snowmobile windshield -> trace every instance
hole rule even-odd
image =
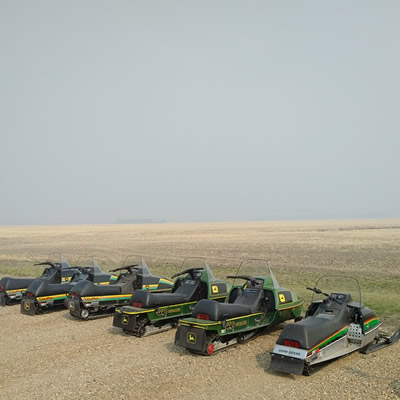
[[[81,280],[85,280],[89,278],[89,273],[93,274],[94,275],[99,275],[103,274],[103,273],[100,267],[97,262],[93,259],[87,260],[78,259],[77,263],[75,264],[80,266],[80,268],[79,272],[75,273],[72,278],[70,282],[76,282]]]
[[[362,305],[361,291],[359,283],[357,279],[350,277],[335,275],[323,275],[316,282],[314,288],[315,288],[322,293],[317,293],[314,290],[312,297],[312,301],[318,301],[326,299],[328,295],[333,300],[339,303],[348,302],[353,302]]]
[[[189,258],[185,258],[179,270],[178,274],[175,275],[177,276],[181,274],[182,274],[186,271],[190,270],[204,270],[206,271],[208,276],[208,280],[212,281],[216,279],[213,274],[205,258],[199,257],[187,257]],[[199,271],[200,275],[202,273]]]
[[[131,265],[136,265],[138,266],[134,268],[140,268],[143,275],[152,275],[143,257],[138,255],[130,255],[125,258],[125,259],[122,265],[124,267],[133,266]]]
[[[58,253],[50,253],[47,259],[47,262],[49,262],[57,266],[61,266],[62,270],[63,269],[71,268],[71,266],[67,261],[62,254]]]
[[[278,290],[279,286],[272,272],[269,267],[267,260],[263,259],[251,259],[249,258],[242,260],[236,272],[235,277],[233,281],[233,285],[239,285],[243,284],[244,277],[252,278],[264,276],[270,276],[273,286]]]

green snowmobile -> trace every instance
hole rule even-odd
[[[275,325],[284,321],[299,318],[304,300],[298,298],[297,294],[290,290],[280,287],[266,261],[262,260],[243,260],[235,276],[227,276],[235,279],[233,286],[226,303],[218,303],[209,299],[200,300],[194,308],[190,318],[181,319],[175,338],[175,344],[183,347],[192,352],[208,355],[232,345],[245,342],[272,325]],[[240,287],[234,286],[237,279],[245,280],[245,284]],[[249,275],[250,270],[257,271],[260,275]],[[269,272],[269,276],[264,275]]]
[[[113,321],[113,326],[122,328],[125,333],[140,337],[174,328],[178,325],[178,318],[190,315],[197,302],[202,299],[212,299],[217,302],[224,301],[231,287],[231,284],[215,278],[205,259],[201,258],[190,258],[184,260],[180,272],[171,277],[176,279],[171,293],[152,293],[148,291],[140,290],[135,291],[130,300],[130,305],[121,307],[115,310]]]

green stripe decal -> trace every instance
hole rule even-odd
[[[337,339],[346,334],[348,330],[348,326],[346,326],[331,335],[315,346],[308,351],[308,355],[318,348],[320,348],[325,346],[331,342]]]
[[[365,321],[363,325],[364,331],[372,329],[372,328],[380,323],[379,319],[377,317],[373,317],[366,321]]]

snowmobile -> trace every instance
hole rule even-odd
[[[59,261],[57,262],[50,263],[50,259],[54,259],[54,255],[50,254],[46,262],[34,264],[34,266],[45,265],[47,266],[43,271],[41,276],[36,278],[19,278],[3,277],[0,281],[0,306],[10,305],[15,304],[20,302],[28,286],[34,281],[38,279],[44,280],[50,283],[57,283],[58,279],[57,270],[58,272],[58,267],[62,267],[62,273],[61,280],[64,282],[69,282],[72,277],[78,270],[70,266],[63,256],[59,254]]]
[[[95,284],[108,284],[113,278],[112,274],[104,273],[93,259],[93,265],[86,267],[82,267],[78,266],[74,267],[75,271],[69,282],[62,282],[62,278],[64,269],[64,264],[57,265],[50,262],[40,263],[43,265],[49,265],[55,272],[54,280],[50,281],[41,279],[34,280],[27,288],[21,300],[21,313],[30,315],[34,315],[40,312],[56,306],[62,305],[70,290],[81,281],[89,281]]]
[[[298,318],[301,312],[303,300],[298,298],[297,294],[289,289],[281,288],[265,260],[247,259],[242,261],[235,276],[227,276],[235,279],[232,289],[226,303],[220,303],[210,300],[200,300],[192,311],[190,318],[181,319],[175,338],[175,345],[181,346],[192,352],[204,355],[210,355],[229,346],[246,342],[269,327],[287,320]],[[244,284],[237,287],[236,280],[245,280]],[[249,271],[258,272],[255,276]],[[269,272],[268,277],[264,274]]]
[[[78,283],[69,293],[64,303],[65,307],[69,309],[71,315],[77,318],[84,320],[113,315],[115,308],[120,305],[128,304],[133,292],[138,289],[142,289],[151,292],[169,292],[172,287],[172,282],[159,276],[152,275],[143,258],[139,256],[128,256],[125,260],[122,267],[115,268],[109,272],[119,272],[118,278],[107,286],[97,286],[89,281],[83,281]]]
[[[310,375],[315,365],[337,358],[355,351],[360,350],[366,354],[392,344],[400,338],[400,329],[391,338],[383,336],[379,333],[381,322],[374,311],[364,306],[361,301],[361,292],[358,279],[347,277],[322,276],[316,283],[314,287],[306,287],[313,292],[312,301],[306,312],[305,317],[301,321],[286,325],[281,333],[271,354],[271,370],[298,375]],[[332,287],[344,289],[331,292],[323,290]]]
[[[135,291],[130,300],[130,305],[121,307],[116,309],[114,314],[113,323],[114,327],[122,328],[124,332],[139,337],[146,336],[150,334],[157,333],[176,327],[178,323],[178,318],[190,315],[195,304],[202,299],[213,299],[219,301],[224,301],[232,284],[215,278],[205,259],[196,257],[185,259],[179,272],[171,277],[176,279],[171,293],[160,294],[147,292],[142,290]]]

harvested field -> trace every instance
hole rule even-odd
[[[399,344],[367,356],[356,353],[329,364],[310,377],[293,377],[269,371],[270,352],[279,333],[279,328],[248,343],[208,357],[192,355],[173,346],[174,330],[141,339],[127,336],[112,328],[110,318],[88,321],[74,321],[65,310],[31,317],[19,313],[19,306],[0,308],[2,332],[0,338],[0,399],[41,399],[45,398],[64,399],[77,397],[102,399],[161,398],[219,398],[223,399],[251,397],[256,399],[271,398],[332,398],[400,399],[400,379]],[[30,276],[41,272],[31,264],[45,260],[49,252],[61,252],[70,262],[82,255],[93,255],[104,270],[119,265],[127,254],[142,254],[153,272],[168,275],[175,271],[186,256],[205,256],[216,276],[223,277],[237,267],[242,257],[267,258],[279,282],[297,291],[309,301],[311,295],[303,288],[323,273],[334,272],[358,277],[362,286],[365,302],[383,316],[385,330],[391,331],[400,325],[400,220],[336,221],[178,224],[0,227],[0,275]]]

